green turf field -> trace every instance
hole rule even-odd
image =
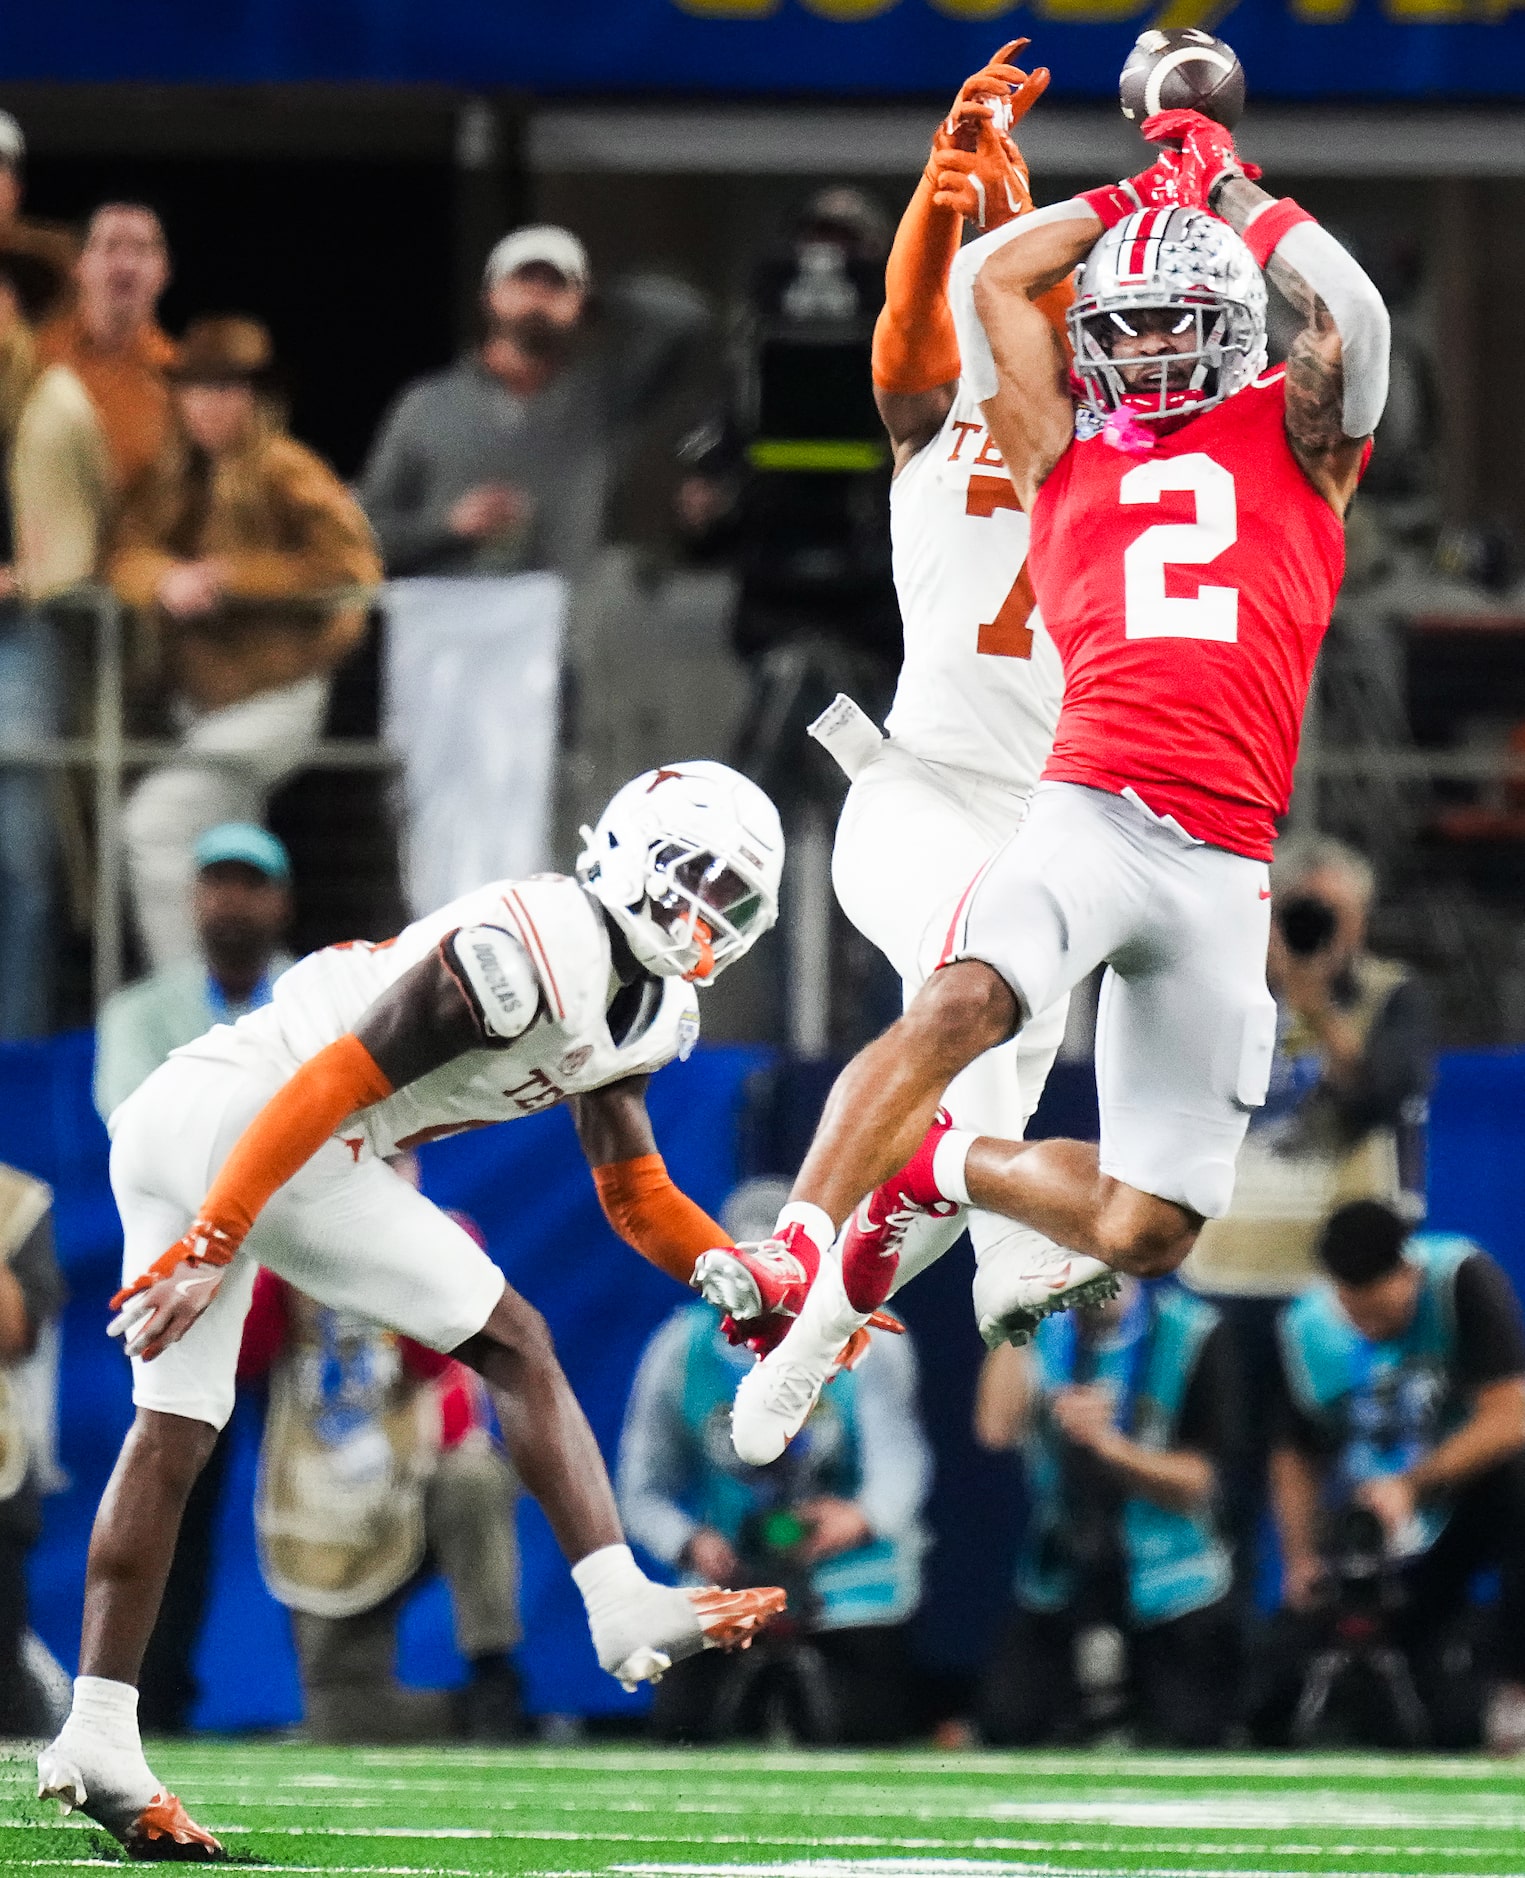
[[[348,1751],[219,1742],[159,1749],[153,1764],[246,1869],[420,1878],[503,1872],[593,1878],[994,1878],[1126,1873],[1182,1878],[1222,1874],[1392,1874],[1394,1878],[1520,1878],[1525,1872],[1525,1769],[1483,1761],[1354,1757],[931,1754],[835,1755],[758,1751],[671,1753],[632,1748],[501,1751]],[[65,1873],[112,1860],[115,1848],[88,1824],[65,1824],[31,1798],[31,1763],[17,1752],[0,1764],[0,1872]]]

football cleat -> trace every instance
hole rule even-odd
[[[977,1282],[978,1328],[983,1341],[992,1351],[1004,1343],[1025,1346],[1045,1317],[1074,1308],[1100,1304],[1119,1294],[1120,1274],[1097,1259],[1052,1245],[1045,1254],[1038,1246],[1019,1271],[1000,1285],[998,1296],[978,1295],[983,1288]]]
[[[850,1302],[861,1311],[873,1310],[883,1303],[891,1292],[906,1235],[920,1219],[949,1219],[961,1210],[960,1203],[942,1196],[934,1176],[934,1161],[938,1146],[954,1124],[947,1110],[939,1109],[920,1146],[907,1164],[878,1187],[859,1204],[849,1220],[842,1243],[843,1282]]]
[[[819,1267],[820,1252],[802,1225],[790,1224],[777,1236],[753,1245],[718,1248],[705,1253],[696,1262],[689,1283],[715,1308],[735,1320],[750,1338],[755,1328],[751,1320],[772,1317],[792,1319],[798,1315]]]
[[[105,1774],[88,1785],[77,1761],[55,1743],[41,1752],[38,1759],[38,1797],[57,1799],[66,1813],[79,1810],[106,1828],[124,1847],[131,1858],[142,1860],[214,1861],[228,1856],[218,1839],[191,1820],[179,1798],[160,1787],[143,1803],[137,1805],[127,1792],[134,1785],[139,1795],[143,1789],[123,1767],[126,1784]]]
[[[806,1341],[797,1353],[786,1344],[769,1354],[741,1379],[733,1405],[731,1421],[732,1443],[738,1458],[748,1465],[763,1466],[776,1461],[807,1420],[827,1382],[840,1366],[840,1353],[828,1353]]]
[[[674,1591],[664,1587],[652,1587],[665,1593],[663,1602],[673,1605],[673,1614],[663,1626],[669,1633],[661,1643],[644,1643],[629,1651],[610,1671],[628,1692],[645,1682],[656,1683],[674,1663],[706,1649],[745,1649],[786,1608],[787,1593],[779,1587],[752,1587],[734,1592],[712,1586]]]

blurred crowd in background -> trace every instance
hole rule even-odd
[[[832,905],[828,854],[842,783],[804,728],[838,689],[882,717],[899,662],[883,446],[866,365],[895,204],[846,181],[797,191],[759,224],[727,305],[667,271],[603,276],[577,231],[545,222],[490,232],[470,342],[379,410],[351,483],[288,428],[293,386],[257,307],[194,306],[173,337],[159,319],[186,229],[141,200],[102,200],[68,227],[28,217],[24,129],[0,112],[0,858],[0,1038],[25,1039],[96,1020],[95,1100],[103,1118],[176,1046],[263,1003],[294,951],[389,930],[483,880],[567,863],[573,832],[629,774],[667,757],[726,756],[776,796],[792,843],[781,931],[715,993],[705,1035],[772,1042],[808,1065],[854,1046],[894,1013],[898,987]],[[773,1469],[741,1468],[725,1428],[739,1361],[701,1305],[677,1309],[641,1360],[619,1450],[619,1490],[632,1539],[657,1564],[696,1581],[786,1583],[792,1617],[746,1656],[696,1658],[662,1682],[646,1725],[665,1740],[1078,1742],[1119,1732],[1178,1748],[1327,1739],[1525,1749],[1525,1334],[1510,1284],[1484,1247],[1422,1230],[1426,1106],[1436,1042],[1525,1035],[1525,909],[1511,864],[1525,829],[1507,763],[1490,782],[1425,783],[1369,765],[1310,769],[1273,878],[1280,1051],[1228,1219],[1210,1224],[1183,1276],[1047,1323],[1030,1348],[991,1353],[977,1381],[972,1438],[1019,1469],[1024,1509],[1004,1630],[955,1689],[917,1667],[937,1457],[921,1418],[942,1354],[882,1335]],[[479,1384],[463,1368],[265,1278],[245,1336],[243,1383],[266,1404],[256,1523],[264,1582],[290,1613],[310,1733],[323,1740],[513,1739],[528,1727],[513,1653],[520,1636],[512,1479]],[[1412,251],[1376,227],[1368,255],[1395,307],[1395,391],[1352,533],[1351,569],[1318,698],[1313,752],[1518,745],[1525,701],[1447,666],[1418,722],[1405,660],[1444,659],[1447,628],[1401,643],[1393,620],[1506,618],[1523,570],[1498,517],[1458,523],[1438,500],[1434,369]],[[26,1625],[24,1562],[57,1472],[50,1429],[62,1287],[41,1183],[0,1167],[0,1730],[43,1728],[61,1674]],[[227,1444],[198,1484],[143,1682],[145,1729],[189,1726]],[[447,1579],[466,1681],[450,1693],[404,1688],[394,1667],[401,1606],[429,1572]],[[767,1229],[790,1125],[765,1112],[726,1224],[743,1238]],[[90,1009],[90,943],[101,943],[102,843],[122,852],[125,985]],[[1087,1064],[1094,998],[1077,998],[1064,1058]],[[109,742],[121,801],[91,786]]]

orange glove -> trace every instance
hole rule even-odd
[[[924,174],[938,206],[954,210],[980,231],[994,229],[1032,208],[1028,168],[1010,132],[1048,87],[1050,75],[1046,67],[1027,74],[1008,62],[1031,42],[1021,38],[1003,47],[987,66],[964,82],[946,119],[939,125]]]

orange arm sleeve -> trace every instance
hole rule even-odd
[[[960,358],[952,313],[947,298],[947,279],[961,242],[962,218],[956,210],[938,206],[933,200],[934,184],[922,177],[898,227],[886,269],[886,300],[875,327],[872,352],[872,379],[880,389],[895,393],[920,393],[954,381],[960,375]]]
[[[617,1233],[648,1261],[686,1285],[696,1261],[705,1251],[734,1244],[730,1236],[670,1180],[661,1154],[653,1153],[592,1168],[593,1177],[605,1215]]]
[[[392,1094],[393,1086],[359,1038],[348,1033],[310,1058],[261,1109],[233,1147],[186,1235],[111,1301],[114,1309],[188,1260],[218,1266],[230,1264],[265,1204],[311,1157],[346,1117]]]

